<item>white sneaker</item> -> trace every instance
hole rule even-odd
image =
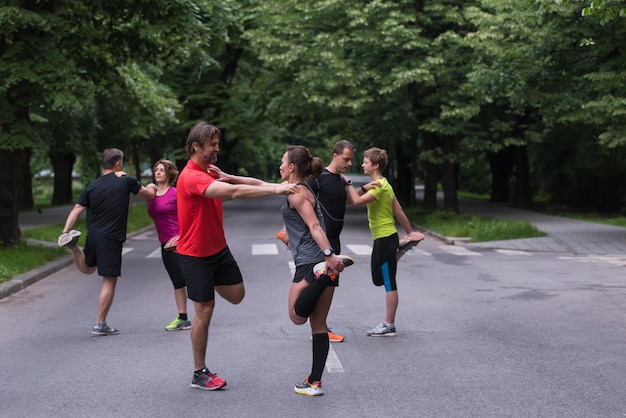
[[[327,269],[326,262],[325,261],[318,263],[313,267],[313,272],[318,279],[322,275],[328,275],[333,281],[338,277],[338,273],[333,271],[332,269]],[[338,254],[337,256],[343,263],[345,267],[351,266],[355,263],[354,259],[346,255]]]
[[[78,243],[78,238],[81,234],[81,232],[77,230],[71,230],[66,233],[61,233],[58,239],[58,247],[64,247],[70,249],[76,247],[77,241]]]
[[[394,337],[398,334],[396,334],[396,330],[394,325],[388,325],[384,323],[381,323],[376,327],[370,330],[365,334],[368,336],[377,336],[390,337]]]

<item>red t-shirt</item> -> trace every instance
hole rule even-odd
[[[181,171],[176,185],[178,214],[180,233],[176,250],[180,254],[197,257],[205,257],[213,255],[221,251],[227,246],[223,226],[223,218],[222,199],[216,198],[207,198],[203,194],[207,187],[217,180],[190,159],[185,168]]]

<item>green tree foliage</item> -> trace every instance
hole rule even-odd
[[[236,4],[231,1],[133,1],[129,0],[91,1],[13,0],[0,7],[0,99],[0,161],[22,173],[21,167],[29,167],[30,150],[34,148],[49,148],[61,153],[90,152],[86,159],[92,158],[95,147],[113,142],[120,148],[130,147],[133,152],[141,148],[146,138],[156,130],[165,126],[176,103],[174,95],[158,80],[163,67],[185,64],[203,67],[212,64],[209,46],[213,37],[224,35],[227,23],[221,20]],[[0,243],[18,242],[17,212],[21,195],[29,188],[17,180],[0,186]],[[115,128],[98,143],[98,129],[106,123]],[[114,120],[105,122],[98,117],[108,108],[107,114],[119,117],[119,124]],[[50,129],[53,121],[61,121],[62,130]],[[55,133],[69,133],[71,136],[55,136]],[[85,133],[94,133],[94,137],[85,137]],[[113,107],[123,103],[125,108]],[[70,129],[73,124],[81,128]]]
[[[405,198],[411,193],[415,169],[414,162],[418,138],[428,150],[420,155],[422,159],[438,168],[447,164],[446,177],[449,181],[445,188],[452,198],[445,204],[456,210],[456,191],[453,171],[458,158],[459,133],[467,130],[466,123],[479,109],[465,88],[459,88],[459,82],[464,81],[462,67],[447,64],[451,60],[458,61],[465,22],[461,12],[464,1],[345,1],[331,0],[315,2],[276,1],[253,1],[255,26],[245,33],[265,66],[262,75],[272,81],[264,84],[272,90],[271,101],[267,106],[269,118],[296,138],[325,138],[327,147],[338,138],[350,139],[361,149],[376,145],[387,149],[393,157],[390,173],[398,172],[399,190]],[[441,174],[436,172],[434,185],[428,191],[434,196],[436,184]]]

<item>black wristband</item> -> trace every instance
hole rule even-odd
[[[363,184],[361,187],[361,190],[365,193],[367,193],[367,190],[364,186]]]

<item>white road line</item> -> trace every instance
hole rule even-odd
[[[252,255],[277,255],[278,253],[278,249],[276,245],[277,244],[253,244],[252,247]]]
[[[148,231],[143,233],[134,235],[132,237],[133,240],[150,240],[154,239],[155,235],[154,236],[154,231]]]
[[[328,355],[326,363],[326,368],[329,373],[344,373],[343,367],[331,343],[329,347]]]
[[[524,256],[531,256],[531,253],[525,251],[515,250],[499,249],[495,249],[496,252],[511,256],[515,256],[519,255]]]
[[[402,257],[409,256],[432,256],[432,254],[423,250],[415,248],[414,248],[410,250]]]
[[[596,255],[588,255],[586,256],[580,256],[576,257],[564,256],[557,258],[564,260],[572,260],[585,263],[608,263],[619,267],[626,266],[626,259],[619,257],[608,256]]]
[[[452,254],[459,256],[482,256],[482,254],[480,253],[474,252],[467,249],[463,247],[451,245],[443,245],[445,246],[440,246],[440,248],[451,253]]]
[[[134,250],[134,248],[130,247],[123,247],[122,251],[122,255],[126,254]]]
[[[145,258],[161,258],[161,249],[160,247],[156,249],[151,253]]]
[[[372,246],[368,245],[359,245],[349,244],[347,245],[346,245],[354,254],[359,255],[370,255],[372,252]]]

